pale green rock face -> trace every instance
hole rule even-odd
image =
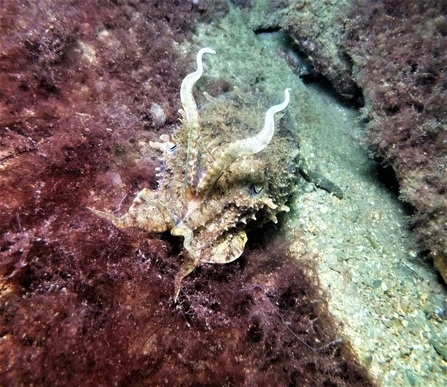
[[[264,121],[264,112],[269,105],[260,93],[243,94],[238,90],[232,93],[214,98],[207,95],[207,102],[203,104],[199,114],[192,96],[192,83],[188,95],[182,86],[183,107],[192,111],[183,113],[183,122],[174,134],[161,136],[161,141],[150,145],[159,151],[161,163],[158,188],[155,192],[144,188],[137,196],[127,214],[120,218],[95,210],[91,210],[96,214],[111,221],[119,227],[137,227],[152,232],[170,231],[172,235],[184,236],[185,267],[177,275],[175,300],[180,289],[181,280],[202,262],[227,263],[237,259],[243,252],[247,237],[246,228],[258,227],[271,220],[276,221],[278,212],[290,210],[285,204],[294,190],[297,173],[298,144],[286,126],[286,120],[277,118],[277,125],[274,129],[273,114],[285,108],[288,102],[288,90],[284,102],[269,109]],[[268,130],[274,131],[273,137],[268,139],[259,151],[260,136]],[[232,148],[240,152],[242,146],[242,154],[232,158]],[[253,146],[257,147],[256,153],[252,153]],[[184,98],[191,99],[185,103]]]

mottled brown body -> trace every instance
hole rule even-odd
[[[120,218],[94,210],[96,214],[111,221],[119,227],[137,227],[152,232],[170,231],[172,235],[184,237],[185,264],[177,276],[175,300],[180,289],[181,280],[201,262],[227,263],[239,258],[247,240],[246,228],[258,227],[271,220],[276,222],[278,212],[290,210],[285,204],[294,190],[297,173],[298,144],[282,119],[273,136],[261,150],[254,154],[247,150],[245,154],[229,162],[224,161],[229,157],[229,149],[236,148],[246,140],[260,141],[259,136],[269,126],[267,116],[271,118],[270,130],[274,130],[273,114],[285,108],[288,102],[288,91],[286,91],[286,101],[269,109],[266,115],[264,129],[260,132],[263,122],[263,112],[268,104],[260,93],[241,94],[237,89],[236,92],[216,98],[209,97],[194,122],[188,122],[188,115],[182,112],[183,120],[177,131],[170,136],[162,134],[161,142],[151,143],[152,147],[160,151],[159,187],[156,191],[144,189],[138,194],[128,212]],[[198,129],[198,137],[191,141],[190,135],[192,131],[196,134]]]

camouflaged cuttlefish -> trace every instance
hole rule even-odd
[[[206,94],[208,102],[202,106],[200,116],[193,94],[193,86],[203,74],[202,58],[205,53],[214,54],[214,49],[204,48],[197,53],[197,71],[186,76],[181,85],[180,96],[183,107],[181,125],[173,135],[161,135],[162,142],[150,142],[150,146],[160,151],[162,163],[159,174],[159,185],[156,191],[145,189],[139,192],[128,212],[119,218],[110,214],[90,209],[95,214],[110,221],[118,227],[137,227],[152,232],[170,231],[172,235],[183,237],[185,261],[176,278],[174,300],[178,297],[182,281],[198,264],[205,262],[221,264],[231,262],[242,255],[247,239],[246,227],[260,226],[271,220],[276,221],[276,213],[290,210],[285,204],[294,188],[297,170],[295,159],[298,153],[298,145],[289,131],[282,124],[275,135],[274,115],[287,107],[289,100],[289,89],[285,89],[285,98],[283,102],[268,109],[264,119],[264,126],[261,131],[251,128],[262,124],[253,117],[253,103],[248,103],[247,99],[254,99],[253,94],[241,97],[237,92],[227,97],[213,98]]]

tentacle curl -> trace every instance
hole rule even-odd
[[[214,50],[210,48],[202,48],[197,54],[197,70],[185,77],[181,85],[180,92],[180,97],[184,112],[185,125],[187,126],[188,134],[188,143],[185,182],[187,192],[187,196],[192,196],[194,192],[194,187],[196,183],[198,158],[198,148],[197,144],[199,135],[199,119],[197,106],[192,91],[194,84],[199,80],[203,73],[203,67],[202,58],[204,54],[215,54]]]

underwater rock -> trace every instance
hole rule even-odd
[[[432,0],[410,3],[403,1],[382,1],[376,2],[355,1],[351,11],[345,44],[354,62],[354,75],[365,96],[366,105],[363,112],[367,125],[366,142],[392,167],[400,187],[400,197],[414,207],[412,218],[413,228],[422,247],[429,250],[435,265],[443,277],[447,280],[447,175],[446,171],[447,153],[447,135],[446,126],[447,112],[446,73],[447,63],[447,38],[446,3]]]

